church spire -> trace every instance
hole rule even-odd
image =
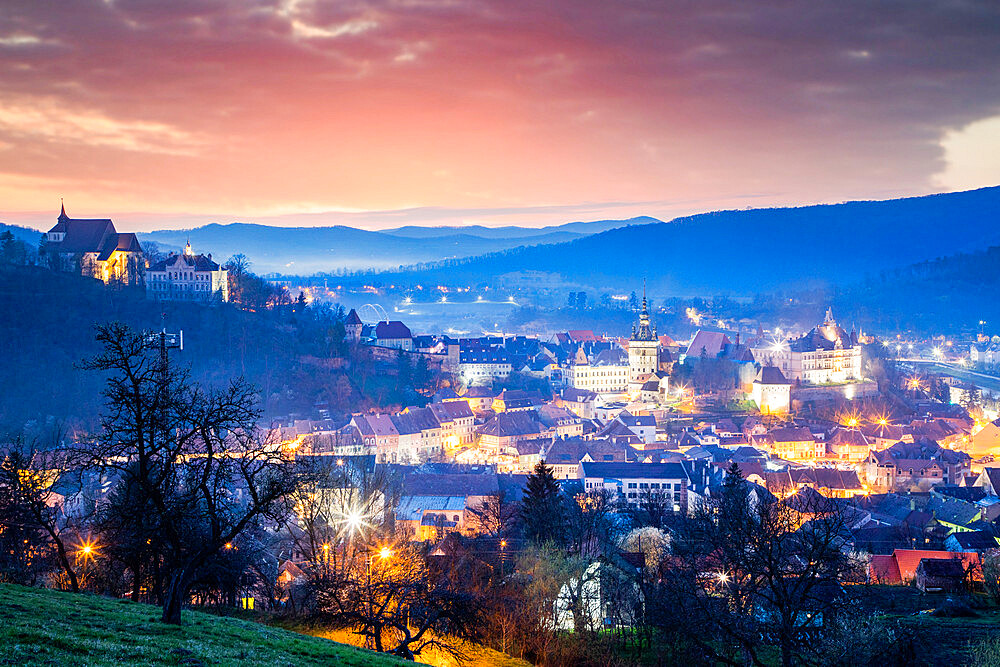
[[[68,220],[68,217],[65,211],[65,207],[63,198],[60,198],[61,204],[61,211],[58,220],[61,221]]]

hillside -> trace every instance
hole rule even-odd
[[[36,267],[21,267],[16,270],[0,270],[0,405],[0,427],[20,427],[27,419],[69,419],[86,426],[102,406],[103,379],[97,374],[78,370],[75,365],[98,351],[94,338],[94,323],[120,320],[139,330],[160,329],[164,313],[169,331],[184,330],[184,350],[172,355],[178,363],[191,368],[193,380],[217,386],[241,375],[260,388],[266,416],[286,415],[292,412],[309,413],[315,401],[328,401],[332,411],[342,413],[372,405],[371,401],[394,400],[394,378],[359,367],[338,369],[338,357],[346,352],[333,326],[333,313],[326,309],[310,308],[300,316],[287,307],[277,311],[245,312],[230,304],[210,305],[180,302],[160,303],[147,299],[141,290],[115,289],[95,280],[53,272]],[[45,382],[39,381],[39,369],[44,369]]]
[[[338,643],[248,621],[191,611],[184,612],[184,626],[166,626],[159,622],[160,609],[149,605],[94,596],[0,584],[0,607],[3,611],[3,622],[0,627],[0,663],[10,665],[190,665],[307,665],[384,666],[410,664],[400,660]]]
[[[623,227],[554,246],[528,247],[460,261],[446,262],[434,268],[393,274],[393,282],[444,282],[452,284],[475,284],[511,272],[538,270],[559,274],[568,282],[600,288],[633,289],[645,277],[657,294],[751,294],[777,289],[852,283],[886,270],[955,253],[973,251],[999,244],[1000,186],[972,191],[883,201],[868,201],[806,207],[714,212],[675,219],[671,222]]]
[[[973,253],[962,253],[883,272],[866,280],[837,290],[833,303],[843,311],[850,309],[862,324],[892,330],[914,330],[935,333],[977,330],[979,321],[984,320],[992,331],[1000,321],[1000,303],[996,298],[1000,285],[1000,247],[995,246]]]

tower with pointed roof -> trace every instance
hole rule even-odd
[[[628,351],[630,371],[630,385],[639,385],[652,373],[656,372],[658,366],[659,340],[656,334],[655,326],[651,324],[645,288],[644,283],[643,290],[642,308],[639,317],[638,326],[633,326],[632,334],[628,344]]]

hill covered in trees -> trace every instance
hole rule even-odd
[[[290,298],[250,312],[235,305],[148,301],[142,290],[109,287],[98,281],[31,266],[0,266],[0,417],[0,427],[19,428],[27,420],[68,420],[87,426],[103,404],[103,379],[94,373],[81,370],[76,365],[97,352],[94,324],[117,320],[139,330],[184,330],[184,350],[170,353],[177,363],[190,366],[193,380],[216,386],[242,375],[259,388],[266,416],[310,413],[316,401],[325,401],[336,414],[406,400],[392,378],[376,372],[369,360],[353,358],[343,340],[342,311],[327,305],[308,307]]]
[[[476,258],[443,262],[429,269],[411,270],[391,274],[393,282],[477,284],[510,272],[537,271],[559,274],[568,283],[618,289],[632,288],[646,278],[652,290],[668,295],[751,294],[772,290],[850,284],[885,271],[955,253],[976,251],[1000,243],[998,220],[1000,186],[971,191],[883,201],[866,201],[794,208],[722,211],[678,218],[670,222],[623,227],[557,245],[519,248]]]

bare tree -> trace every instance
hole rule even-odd
[[[469,525],[477,533],[499,538],[506,537],[512,530],[519,514],[519,505],[510,499],[506,490],[500,489],[499,491],[486,497],[479,505],[469,508]]]
[[[366,548],[344,548],[345,565],[328,585],[318,592],[320,607],[334,626],[350,629],[365,638],[366,647],[412,660],[432,647],[462,658],[461,642],[478,640],[482,632],[481,605],[474,595],[449,585],[447,578],[433,574],[421,554],[409,542],[397,542],[373,551]]]
[[[675,531],[671,556],[662,574],[662,583],[649,598],[657,625],[671,633],[682,636],[710,660],[728,664],[769,664],[770,652],[777,648],[783,666],[817,660],[818,636],[834,631],[836,615],[844,609],[847,597],[839,583],[851,565],[841,548],[845,525],[842,505],[811,492],[784,499],[751,503],[748,490],[737,469],[730,469],[720,500],[703,506]]]
[[[21,583],[33,584],[39,575],[44,574],[48,568],[48,562],[53,560],[73,592],[79,591],[80,584],[68,539],[76,536],[67,526],[61,511],[61,498],[51,486],[65,470],[65,459],[58,452],[40,451],[16,438],[0,461],[0,578]]]
[[[132,523],[145,522],[159,535],[166,583],[163,598],[163,622],[180,624],[181,608],[201,567],[245,530],[266,519],[276,519],[284,507],[282,500],[294,490],[297,480],[277,445],[267,441],[257,426],[260,418],[254,389],[240,378],[219,391],[204,389],[190,382],[187,373],[170,367],[165,354],[156,355],[148,348],[147,337],[118,322],[99,326],[97,336],[104,350],[84,364],[84,368],[106,373],[106,410],[101,420],[101,430],[78,451],[81,461],[131,487],[134,504],[121,506],[120,512],[142,513]]]

